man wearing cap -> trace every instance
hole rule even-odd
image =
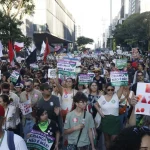
[[[24,135],[25,141],[26,139],[27,134],[31,132],[32,128],[35,123],[35,112],[37,105],[38,101],[42,98],[42,93],[38,90],[34,89],[33,82],[33,81],[29,79],[25,81],[25,91],[23,91],[20,95],[20,102],[22,103],[29,102],[32,108],[32,113],[29,113],[25,115],[22,115],[23,125],[23,129]]]
[[[95,78],[94,76],[93,81],[97,83],[98,86],[100,91],[104,90],[104,86],[106,83],[106,82],[104,78],[100,76],[100,69],[96,69],[93,71],[95,74]]]
[[[3,150],[27,150],[26,144],[25,143],[23,139],[19,136],[8,131],[3,130],[2,127],[5,121],[5,112],[4,108],[0,105],[0,149]],[[10,136],[11,133],[12,136]],[[9,136],[9,139],[8,137]]]
[[[15,92],[20,98],[20,94],[22,93],[23,86],[24,87],[22,83],[17,83],[15,86]]]
[[[49,120],[50,119],[51,119],[57,123],[59,127],[61,133],[62,129],[62,120],[60,114],[60,105],[59,98],[56,96],[52,95],[52,90],[53,90],[52,86],[51,86],[46,83],[45,83],[41,85],[40,88],[41,91],[43,96],[41,100],[38,103],[38,107],[41,108],[45,109],[48,113]]]

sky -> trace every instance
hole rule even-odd
[[[105,29],[108,28],[110,21],[110,0],[61,0],[65,6],[73,16],[75,18],[76,24],[80,25],[82,27],[83,33],[82,31],[83,36],[85,36],[94,39],[95,42],[100,38],[102,37],[102,33],[105,32]],[[113,9],[112,14],[113,18],[118,15],[121,5],[121,0],[112,0],[113,2]]]

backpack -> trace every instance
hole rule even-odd
[[[7,142],[9,150],[15,150],[14,137],[14,133],[11,131],[7,131]]]

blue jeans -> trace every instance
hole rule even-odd
[[[27,140],[27,134],[30,133],[35,123],[34,120],[25,120],[25,123],[23,127],[24,139],[25,140]]]
[[[121,126],[121,130],[125,127],[127,120],[128,112],[128,108],[127,108],[125,113],[124,113],[120,115],[119,115]]]

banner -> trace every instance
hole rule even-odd
[[[150,83],[137,83],[137,89],[136,93],[138,101],[138,102],[135,107],[135,114],[139,114],[146,115],[150,116]]]
[[[48,69],[48,78],[56,78],[56,69]]]
[[[127,59],[116,59],[116,66],[118,69],[122,69],[126,67],[127,67]]]
[[[16,83],[19,77],[19,72],[15,71],[13,71],[10,77],[10,81],[14,83]]]
[[[118,71],[114,71],[110,73],[111,82],[112,86],[127,86],[128,84],[128,73],[124,71],[116,72]]]
[[[23,115],[26,115],[32,112],[31,101],[29,100],[25,101],[27,102],[21,103],[20,102],[19,107]]]
[[[87,74],[80,74],[79,77],[79,84],[83,84],[82,85],[91,83],[92,81],[93,83],[93,77],[94,79],[95,75],[94,73],[89,73]]]
[[[43,150],[50,150],[54,142],[55,138],[54,138],[43,132],[39,132],[34,130],[32,130],[30,134],[30,136],[27,140],[27,148],[30,150],[30,149]]]
[[[58,60],[57,67],[58,69],[58,73],[67,77],[76,78],[76,71],[75,73],[76,69],[76,62],[68,60]]]

